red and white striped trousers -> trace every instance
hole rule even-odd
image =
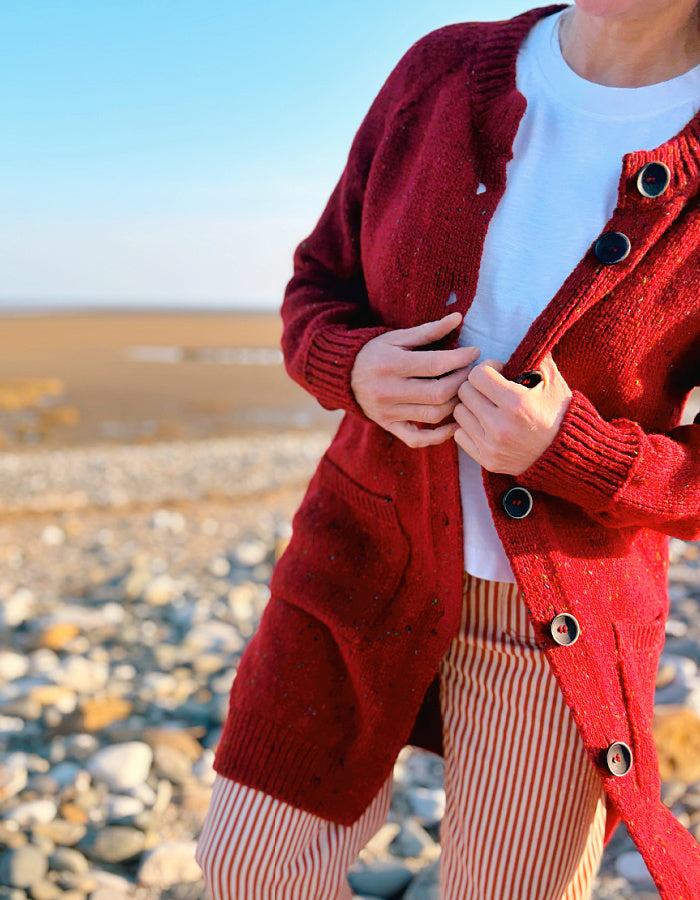
[[[542,651],[535,644],[534,633],[515,584],[483,581],[466,575],[461,625],[440,665],[440,698],[444,731],[446,811],[440,830],[440,881],[442,900],[582,900],[589,897],[603,850],[605,803],[601,782],[585,752],[568,709]],[[353,896],[345,875],[361,849],[384,823],[391,805],[392,775],[357,822],[350,826],[338,825],[270,797],[264,793],[217,775],[210,805],[197,846],[197,858],[213,900],[349,900]]]

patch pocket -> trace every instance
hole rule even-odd
[[[665,641],[665,617],[661,615],[650,622],[641,624],[621,623],[614,623],[623,690],[633,724],[647,734],[651,731],[653,717],[655,688],[660,655]]]
[[[270,585],[271,594],[306,611],[315,618],[325,623],[334,632],[341,631],[360,641],[367,627],[377,621],[396,594],[409,560],[409,544],[398,520],[393,500],[359,485],[327,457],[323,457],[294,520],[291,541],[275,568]]]

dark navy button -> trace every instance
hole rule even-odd
[[[533,500],[532,496],[528,490],[522,487],[517,486],[508,490],[503,496],[502,501],[503,507],[508,516],[515,519],[521,519],[527,516],[531,512],[533,505]]]
[[[551,621],[550,626],[551,635],[556,643],[562,646],[569,646],[576,642],[580,633],[580,628],[578,622],[575,617],[569,614],[559,614]]]
[[[632,752],[629,746],[622,742],[616,742],[611,744],[607,751],[606,758],[607,767],[611,774],[618,776],[624,776],[629,772],[632,766]]]
[[[636,181],[638,190],[644,197],[651,198],[655,198],[663,194],[669,186],[671,178],[671,173],[668,167],[662,162],[654,161],[642,167],[638,173]]]
[[[631,246],[629,239],[622,233],[613,231],[602,234],[595,243],[594,248],[595,255],[601,264],[606,265],[613,265],[622,261],[630,254]]]
[[[542,382],[543,378],[542,374],[538,371],[534,370],[532,371],[525,372],[515,378],[515,382],[529,389],[533,388],[537,385]]]

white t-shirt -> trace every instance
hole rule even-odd
[[[459,346],[478,346],[483,359],[508,360],[533,321],[547,305],[605,227],[616,205],[623,155],[636,150],[652,150],[674,136],[700,110],[700,66],[669,81],[638,88],[612,88],[592,83],[575,74],[562,58],[558,38],[560,12],[540,20],[526,38],[517,60],[517,86],[528,102],[514,142],[513,157],[506,169],[506,190],[495,211],[486,236],[475,297],[462,325]],[[464,526],[464,570],[483,579],[511,582],[515,580],[492,520],[483,485],[481,466],[459,448],[459,470]]]

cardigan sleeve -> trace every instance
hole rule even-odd
[[[427,69],[434,65],[436,32],[416,43],[403,57],[384,84],[355,136],[345,168],[313,233],[297,247],[294,257],[294,273],[287,287],[282,307],[283,332],[282,345],[287,373],[328,409],[345,409],[364,416],[351,391],[350,378],[356,355],[370,339],[391,330],[373,316],[369,303],[361,261],[360,231],[365,191],[376,151],[390,130],[391,122],[425,81]]]
[[[518,484],[557,496],[577,504],[592,518],[609,527],[646,527],[686,540],[697,540],[700,536],[700,423],[679,426],[664,434],[647,434],[638,423],[625,419],[606,421],[582,393],[575,391],[555,440],[534,463],[518,477]]]

